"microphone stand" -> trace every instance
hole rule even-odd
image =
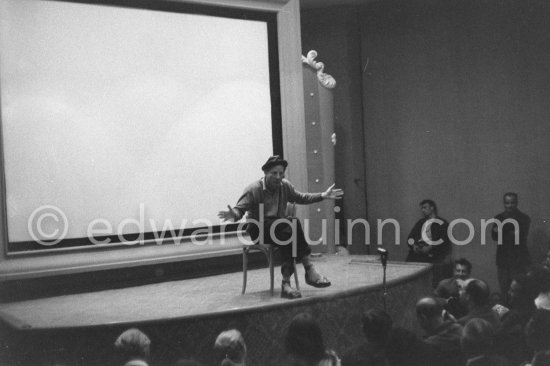
[[[378,248],[377,251],[380,255],[380,257],[383,269],[383,303],[384,311],[387,311],[387,307],[386,300],[387,294],[386,273],[388,256],[389,254],[387,250],[382,248]]]

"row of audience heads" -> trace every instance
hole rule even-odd
[[[320,326],[310,313],[301,313],[293,318],[286,332],[284,346],[288,359],[300,359],[306,364],[318,364],[323,358],[332,357],[326,351],[322,331]],[[122,333],[115,342],[114,347],[117,361],[122,365],[130,365],[132,360],[139,360],[147,362],[150,358],[151,341],[148,336],[136,328],[131,328]],[[247,356],[247,347],[241,332],[235,329],[230,329],[222,332],[217,336],[213,346],[214,351],[218,357],[222,366],[245,366]],[[201,366],[200,362],[194,359],[180,359],[173,366]]]

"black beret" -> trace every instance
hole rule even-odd
[[[288,167],[288,162],[280,157],[279,155],[277,155],[269,157],[265,164],[262,167],[262,171],[266,171],[277,165],[281,165],[286,169],[287,165]]]

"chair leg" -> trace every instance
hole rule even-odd
[[[299,292],[300,289],[298,277],[296,262],[296,258],[293,258],[293,266],[295,282],[296,286],[296,290],[298,290]]]
[[[268,259],[269,263],[270,279],[270,295],[274,297],[274,253],[273,246],[271,246],[269,250],[269,255]]]
[[[245,294],[247,283],[247,270],[248,252],[248,248],[243,248],[243,281],[242,294]]]

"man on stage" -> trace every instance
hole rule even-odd
[[[292,249],[294,244],[282,245],[280,243],[288,243],[289,238],[295,238],[296,252],[296,260],[302,263],[306,272],[305,279],[306,283],[315,287],[327,287],[331,284],[329,280],[317,272],[310,260],[311,251],[306,240],[299,221],[280,220],[286,218],[286,208],[288,203],[309,204],[319,202],[325,199],[338,199],[342,197],[343,191],[332,186],[322,193],[303,193],[296,191],[294,187],[288,180],[284,179],[287,161],[276,155],[269,158],[262,168],[265,176],[247,186],[234,208],[228,205],[228,210],[219,212],[218,216],[224,220],[238,221],[248,212],[247,231],[255,244],[259,243],[279,245],[282,259],[281,273],[283,278],[282,285],[281,297],[290,299],[301,298],[301,293],[290,286],[290,278],[293,273],[293,264]],[[270,229],[275,225],[274,230]]]

